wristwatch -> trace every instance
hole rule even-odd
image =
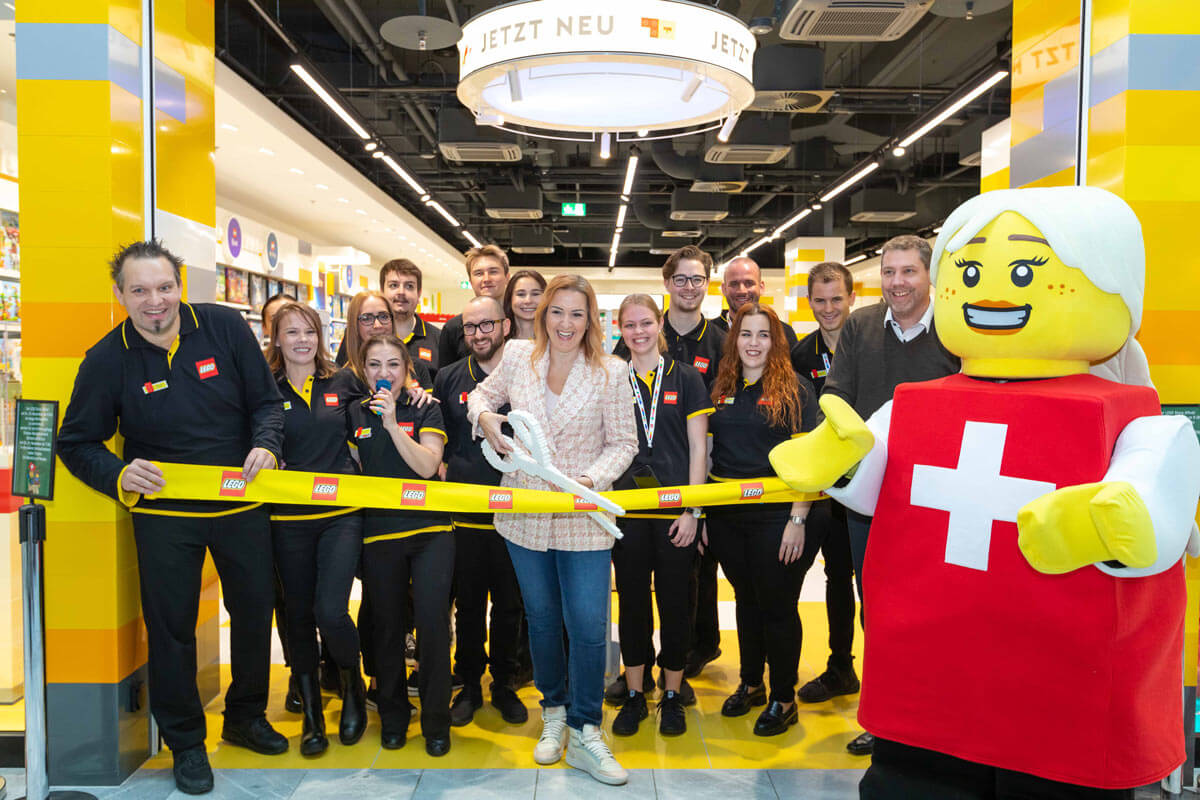
[[[806,520],[806,516],[795,515],[791,515],[789,519],[790,522],[796,525],[804,525]]]
[[[699,507],[692,507],[687,510],[697,519],[701,519],[703,513],[703,509]]]

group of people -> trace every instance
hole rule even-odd
[[[853,278],[841,263],[819,264],[808,275],[808,299],[819,328],[801,341],[761,297],[765,289],[759,265],[745,256],[727,264],[721,287],[729,308],[710,320],[699,310],[714,272],[711,256],[693,245],[674,252],[663,266],[666,312],[647,294],[628,295],[617,310],[621,341],[609,357],[594,290],[582,276],[511,272],[505,252],[492,244],[467,252],[466,269],[475,297],[440,329],[419,316],[422,270],[404,258],[385,263],[376,290],[353,297],[338,357],[330,359],[320,317],[308,305],[274,297],[264,309],[265,353],[236,311],[181,301],[180,260],[156,241],[133,243],[109,264],[116,294],[129,316],[86,353],[59,436],[60,456],[71,473],[132,511],[149,648],[151,708],[173,757],[176,785],[189,794],[212,789],[196,673],[195,625],[205,550],[214,556],[231,622],[231,671],[222,738],[263,754],[283,753],[289,744],[266,720],[271,619],[275,608],[290,667],[289,708],[304,715],[300,751],[313,757],[328,749],[319,666],[323,656],[343,698],[337,736],[347,746],[365,735],[368,705],[378,707],[384,748],[404,747],[416,691],[426,751],[436,757],[450,751],[450,727],[468,725],[483,702],[482,674],[491,671],[490,700],[508,724],[524,724],[529,714],[519,697],[522,643],[527,645],[544,721],[533,755],[539,765],[565,760],[605,783],[623,784],[628,778],[601,732],[604,700],[619,707],[611,732],[632,736],[649,713],[653,663],[659,666],[658,730],[663,737],[684,734],[695,694],[687,682],[720,654],[716,583],[718,564],[734,589],[740,670],[721,713],[735,718],[763,705],[752,732],[779,736],[798,720],[797,702],[816,703],[860,689],[852,658],[855,607],[853,577],[861,572],[869,520],[828,500],[634,511],[618,519],[619,542],[586,514],[514,514],[168,500],[154,497],[166,484],[154,461],[240,466],[246,482],[264,468],[540,489],[555,488],[536,476],[493,470],[480,451],[481,438],[505,454],[505,414],[526,411],[542,425],[554,467],[590,489],[667,487],[770,476],[769,451],[817,425],[819,393],[840,395],[865,418],[886,401],[898,383],[957,373],[958,361],[939,344],[932,322],[928,243],[901,235],[882,248],[883,304],[853,312]],[[797,606],[803,578],[820,552],[824,557],[830,653],[826,671],[796,691],[802,631]],[[610,570],[615,570],[623,675],[604,687]],[[365,589],[357,625],[347,610],[356,575]],[[416,679],[406,663],[409,630],[415,630]],[[855,754],[872,751],[866,732],[848,745]],[[652,596],[659,614],[660,648],[654,652]],[[104,444],[118,431],[125,441],[119,456]],[[451,608],[457,625],[451,665]]]

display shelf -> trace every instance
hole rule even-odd
[[[19,281],[21,274],[19,270],[8,269],[0,268],[0,279],[12,280]]]
[[[20,333],[21,329],[21,324],[19,320],[0,320],[0,331],[12,333],[13,332]]]
[[[247,319],[251,320],[262,321],[262,316],[258,313],[248,313],[245,315]]]
[[[217,300],[213,302],[218,305],[245,311],[251,311],[253,307],[249,304]]]

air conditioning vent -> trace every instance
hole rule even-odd
[[[524,155],[514,136],[490,127],[476,125],[473,117],[463,108],[443,107],[438,114],[438,132],[439,150],[448,159],[461,162],[520,162]]]
[[[552,230],[513,226],[511,248],[513,252],[524,254],[552,254],[555,250]]]
[[[888,190],[866,188],[851,196],[851,221],[859,223],[873,222],[888,223],[901,222],[916,216],[916,201],[912,195],[897,195],[894,191]]]
[[[480,142],[472,143],[440,142],[439,148],[443,155],[448,159],[461,162],[517,162],[522,160],[522,150],[517,144],[497,143],[486,143]]]
[[[832,90],[818,92],[812,91],[762,91],[756,92],[755,96],[748,108],[751,110],[768,111],[784,113],[813,113],[822,109],[835,94]]]
[[[536,187],[528,188],[522,191],[509,186],[487,187],[485,198],[485,209],[488,216],[496,219],[519,220],[532,220],[541,219],[543,214],[541,189]]]
[[[706,152],[705,160],[711,163],[756,164],[772,164],[785,159],[791,149],[791,145],[781,145],[777,146],[740,144],[716,144]]]
[[[703,233],[702,229],[698,227],[677,227],[664,230],[656,234],[666,238],[699,238]]]
[[[661,232],[652,232],[650,243],[649,253],[656,255],[669,255],[690,242],[679,241],[681,237],[677,231],[665,231]],[[700,236],[702,232],[697,229],[686,233],[695,234],[685,237],[694,240]]]
[[[701,193],[693,192],[686,188],[676,188],[672,194],[672,200],[669,218],[674,221],[695,222],[711,222],[720,221],[729,215],[729,199],[727,194]]]
[[[747,187],[749,181],[724,181],[718,180],[714,181],[696,180],[689,189],[693,192],[714,193],[739,193]]]
[[[797,41],[890,41],[902,37],[930,8],[935,0],[796,0],[777,28],[781,39]]]
[[[705,162],[717,164],[768,164],[778,162],[786,158],[791,149],[790,134],[791,120],[784,116],[774,116],[769,119],[757,114],[744,114],[729,140],[724,144],[715,139],[705,154]]]
[[[784,113],[813,113],[824,107],[835,92],[824,90],[824,52],[816,46],[788,45],[766,45],[755,51],[753,66],[753,75],[756,94],[748,109]],[[738,136],[739,125],[734,132],[734,141],[748,141]]]

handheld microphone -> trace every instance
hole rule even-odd
[[[390,381],[386,379],[379,379],[376,384],[376,392],[383,390],[389,390],[393,387]],[[379,411],[375,411],[376,415],[381,415]]]

